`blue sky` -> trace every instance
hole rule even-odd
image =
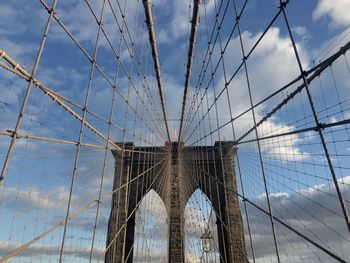
[[[6,253],[14,247],[32,238],[63,218],[76,146],[20,139],[16,143],[8,174],[0,189],[0,211],[6,226],[0,229],[0,254]],[[333,212],[340,212],[334,196],[334,190],[318,135],[311,132],[265,141],[262,145],[263,158],[276,211],[284,220],[294,221],[286,211],[297,205],[306,209],[310,203],[304,200],[323,200]],[[122,70],[118,76],[118,89],[121,95],[116,95],[114,114],[112,120],[118,126],[123,127],[126,107],[121,97],[127,98],[130,87],[129,102],[138,114],[128,110],[125,128],[129,132],[124,139],[143,145],[161,145],[165,142],[154,121],[161,117],[151,58],[145,59],[142,51],[148,38],[143,16],[142,2],[128,0],[126,10],[126,20],[137,49],[147,81],[138,79],[136,69],[131,69],[130,56],[126,47],[122,44],[120,55],[123,64],[132,77],[134,87],[141,87],[141,83],[148,85],[156,106],[150,106],[150,100],[143,90],[139,98]],[[303,66],[307,69],[335,52],[349,40],[350,1],[344,0],[308,0],[293,0],[288,5],[287,12]],[[178,127],[180,114],[186,64],[192,1],[184,0],[174,1],[152,0],[159,56],[171,132]],[[53,21],[42,56],[36,78],[50,88],[81,105],[84,101],[90,67],[87,59],[55,21]],[[299,75],[295,57],[283,19],[279,17],[248,61],[254,102],[259,101]],[[39,1],[7,0],[0,2],[0,48],[31,72],[48,15]],[[32,88],[21,129],[20,133],[67,140],[78,140],[80,123],[39,90]],[[346,65],[349,55],[342,57],[312,85],[315,106],[322,122],[329,123],[349,118],[349,73]],[[96,199],[102,167],[104,151],[85,147],[82,151],[78,168],[77,182],[74,191],[73,211]],[[58,1],[57,14],[91,56],[98,28],[84,0]],[[295,130],[313,125],[309,106],[303,91],[258,129],[260,136]],[[278,10],[279,1],[273,0],[266,1],[250,0],[240,21],[244,46],[249,50]],[[13,130],[27,83],[0,69],[0,130]],[[350,144],[347,127],[324,132],[345,199],[350,200],[348,165]],[[254,165],[258,160],[256,144],[250,143],[240,145],[238,156],[241,162],[243,183],[250,198],[264,205],[264,190],[259,167]],[[91,237],[91,220],[92,212],[72,225],[67,247],[72,249],[66,261],[77,262],[84,261]],[[113,92],[105,78],[95,69],[88,109],[108,120],[112,102]],[[219,126],[230,118],[226,94],[218,99],[218,109],[210,111],[210,118],[205,119],[200,129],[190,126],[185,144],[210,144],[210,138],[196,141],[209,132],[210,125],[216,128],[215,111],[220,115]],[[230,76],[242,60],[237,33],[229,40],[228,35],[234,23],[231,3],[221,31],[222,43],[229,41],[225,56],[225,66]],[[193,93],[200,69],[200,44],[206,45],[204,7],[210,21],[214,18],[215,5],[213,0],[206,0],[201,5],[201,22],[198,28],[197,44],[190,86],[189,99]],[[244,75],[241,70],[228,87],[233,117],[249,107],[249,103]],[[101,37],[96,61],[111,81],[116,77],[114,55],[105,38]],[[340,232],[344,231],[341,219],[331,220],[331,212],[321,207],[319,213],[311,211],[321,219],[315,226],[314,232],[321,237],[325,224]],[[104,24],[107,35],[117,48],[121,35],[107,5]],[[340,247],[349,245],[348,238],[340,238],[330,230],[328,245],[344,257],[350,257],[349,251]],[[261,118],[298,85],[293,86],[256,109],[257,120]],[[264,252],[266,246],[260,240],[270,233],[268,228],[258,228],[264,221],[252,211],[257,239],[257,247]],[[102,209],[97,250],[104,247],[104,228],[108,216],[109,200],[108,195]],[[248,113],[234,122],[236,137],[242,135],[252,124],[252,115]],[[38,247],[50,244],[46,254],[54,260],[61,231],[40,242]],[[109,152],[104,191],[110,191],[113,172],[113,156]],[[88,113],[87,120],[106,136],[108,125]],[[82,142],[103,145],[104,141],[86,128]],[[0,163],[2,167],[10,139],[0,136]],[[299,240],[294,247],[284,247],[285,255],[299,246],[302,254],[312,259],[314,255],[307,255],[305,244]],[[221,69],[215,76],[215,89],[217,93],[225,86]],[[220,130],[221,139],[233,140],[231,125]],[[112,127],[111,140],[122,141],[124,135],[120,129]],[[101,11],[102,1],[89,1],[97,14]],[[261,262],[270,262],[273,252],[267,251],[261,255]],[[215,101],[214,90],[208,88],[208,103]],[[213,62],[218,61],[219,47],[213,48]],[[304,211],[299,211],[300,218],[311,219]],[[292,239],[284,230],[280,230],[282,238]],[[20,258],[25,262],[30,261],[28,254]],[[37,221],[43,214],[45,218],[43,225]],[[236,6],[240,9],[244,1],[238,0]],[[208,77],[206,77],[201,90],[202,95]],[[211,138],[215,142],[219,135],[215,133]],[[215,25],[210,22],[208,31]],[[35,226],[27,226],[33,221]],[[302,229],[306,226],[294,225]],[[255,138],[251,134],[247,139]]]

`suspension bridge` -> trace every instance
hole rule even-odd
[[[157,1],[145,0],[38,0],[34,1],[3,1],[0,8],[0,262],[237,262],[350,262],[350,88],[349,43],[350,25],[338,27],[346,16],[334,17],[334,12],[342,12],[349,7],[345,0],[330,4],[327,0],[310,3],[300,1],[206,0]],[[321,19],[327,13],[334,23],[326,30]],[[312,50],[312,41],[320,45],[317,51]],[[313,29],[315,33],[313,40],[308,37]],[[300,25],[309,21],[309,29]],[[329,40],[321,39],[329,33]]]

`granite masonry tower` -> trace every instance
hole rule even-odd
[[[186,147],[173,141],[172,145],[165,145],[172,150],[165,152],[163,147],[136,147],[131,143],[124,143],[123,147],[132,151],[122,151],[112,150],[115,158],[115,171],[111,209],[107,233],[107,252],[105,258],[105,263],[133,262],[133,249],[135,226],[135,215],[134,211],[142,197],[146,195],[150,189],[156,191],[163,201],[167,210],[169,223],[169,263],[184,263],[184,222],[183,213],[187,202],[194,191],[198,188],[206,194],[210,200],[217,215],[218,243],[220,254],[220,262],[247,263],[242,217],[240,211],[238,197],[234,194],[237,188],[234,167],[234,159],[236,150],[232,142],[224,142],[215,142],[215,146]]]

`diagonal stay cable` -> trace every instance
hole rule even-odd
[[[204,57],[202,60],[202,65],[198,78],[197,83],[195,86],[194,90],[196,90],[195,94],[194,94],[190,103],[189,110],[187,113],[187,117],[186,120],[190,119],[192,111],[193,111],[195,103],[198,97],[199,87],[201,87],[204,76],[202,76],[202,73],[206,74],[209,63],[209,59],[210,59],[212,55],[213,49],[211,49],[211,45],[215,46],[217,42],[218,33],[215,34],[216,25],[217,26],[221,27],[223,22],[223,18],[220,22],[219,18],[219,14],[223,6],[223,1],[221,1],[219,8],[218,6],[218,10],[215,14],[215,21],[213,27],[210,34],[209,35],[208,25],[207,10],[206,5],[204,5],[205,21],[205,25],[207,33],[208,43],[207,41],[208,44]],[[225,14],[228,7],[229,2],[227,2],[225,9]]]
[[[34,78],[21,66],[2,50],[0,48],[0,57],[2,57],[9,63],[16,68],[18,71],[29,79],[32,79],[32,83],[45,93],[47,95],[50,97],[57,103],[76,118],[77,119],[90,129],[97,135],[106,141],[110,141],[108,142],[117,149],[121,149],[120,147],[113,142],[109,140],[91,124],[85,120],[84,121],[81,115],[80,115],[76,112],[70,107],[61,99],[48,89],[43,86],[43,84],[38,81]]]
[[[311,95],[310,90],[310,82],[307,81],[306,77],[303,73],[304,69],[301,63],[300,56],[295,43],[294,37],[292,33],[290,25],[289,20],[286,13],[286,6],[284,2],[280,0],[280,8],[282,11],[284,19],[289,35],[290,40],[292,44],[293,48],[300,72],[303,78],[303,82],[305,86],[306,93],[316,126],[320,126],[319,117],[316,111],[316,106],[315,108],[314,100]],[[339,187],[336,173],[334,169],[333,162],[330,157],[329,151],[329,147],[324,136],[322,129],[318,130],[320,140],[321,140],[323,151],[326,157],[327,161],[334,183],[338,196],[339,200],[344,216],[345,221],[349,232],[350,232],[350,218],[347,206],[346,206],[343,195]]]
[[[60,18],[56,12],[53,15],[53,17],[62,29],[79,49],[88,60],[92,63],[93,59],[86,49],[83,46],[63,22]],[[114,85],[112,80],[107,76],[107,74],[95,60],[95,67],[101,75],[108,83],[111,87],[111,88],[117,92],[119,97],[123,100],[134,113],[137,114],[137,113],[134,108],[126,99],[116,85]],[[40,0],[40,2],[47,11],[51,10],[45,0]],[[128,72],[125,71],[126,77],[131,79],[131,77]],[[149,128],[149,124],[145,121],[145,125]],[[151,131],[153,132],[158,135],[155,131]],[[121,69],[125,70],[122,66]],[[136,94],[139,96],[138,92]],[[131,82],[129,83],[133,85]],[[122,63],[119,64],[122,65]],[[102,26],[101,29],[103,28]],[[103,30],[102,33],[104,32]]]
[[[136,204],[134,209],[130,212],[125,220],[125,222],[123,223],[110,242],[103,251],[100,256],[97,262],[99,262],[104,256],[114,243],[116,242],[117,238],[125,227],[130,219],[137,210],[139,207],[142,201],[142,199],[136,203]],[[149,186],[147,187],[146,192],[147,192],[152,189],[153,186],[157,179],[166,177],[168,173],[167,174],[166,169],[168,169],[168,162],[165,162],[163,166],[161,168],[156,174],[154,178],[152,180]],[[158,175],[160,175],[163,174],[161,177]],[[169,161],[169,159],[166,160]]]
[[[121,34],[121,38],[119,42],[119,51],[116,50],[109,35],[107,34],[106,30],[102,24],[101,29],[104,36],[107,42],[118,62],[117,62],[120,67],[130,80],[130,83],[133,87],[136,92],[136,94],[141,100],[140,94],[136,90],[135,84],[131,80],[131,76],[123,62],[121,60],[120,51],[121,45],[123,42],[127,50],[132,63],[137,71],[139,80],[141,80],[144,89],[146,93],[147,97],[150,101],[149,103],[151,107],[154,111],[157,116],[160,114],[157,109],[156,105],[153,100],[153,96],[150,93],[150,88],[145,74],[142,69],[140,60],[136,51],[134,41],[128,33],[132,47],[130,47],[124,35],[124,28],[128,29],[127,23],[125,19],[125,15],[123,11],[119,11],[123,19],[122,23],[119,22],[114,10],[109,0],[107,0],[108,4],[112,13],[112,16],[117,24],[118,30]],[[98,20],[97,16],[91,6],[90,1],[85,0],[86,3],[97,24],[98,24]],[[158,128],[162,126],[156,126],[161,134],[163,132]],[[146,111],[149,112],[148,107],[145,107]],[[145,104],[142,98],[141,103]],[[117,1],[118,7],[119,5],[119,1]]]
[[[200,124],[204,119],[205,117],[208,113],[215,105],[216,101],[218,101],[221,96],[224,92],[229,86],[231,82],[235,79],[244,65],[244,61],[242,59],[242,61],[225,84],[224,85],[224,86],[217,95],[213,102],[211,104],[206,113],[202,118],[200,121]],[[245,57],[245,60],[249,60],[248,59],[252,54],[262,40],[275,22],[277,20],[281,13],[280,9],[274,16],[254,44],[247,53]],[[204,96],[209,86],[213,81],[215,75],[218,69],[219,63],[220,63],[228,45],[227,44],[230,39],[227,39],[225,46],[224,44],[225,47],[222,54],[220,54],[220,57],[215,66],[213,72],[209,77],[208,83],[206,84]],[[189,136],[187,138],[185,142],[186,143],[192,136],[194,132],[194,130],[198,128],[198,124],[191,132]],[[190,127],[193,122],[193,115],[187,126],[188,127],[186,132],[188,131]],[[194,114],[196,115],[198,112],[198,106]],[[214,46],[213,46],[210,53],[213,53],[214,49]],[[241,15],[238,16],[238,21],[240,20],[239,19]],[[207,65],[208,66],[209,65],[209,61],[208,60]],[[201,101],[203,100],[203,96],[200,100]],[[203,75],[202,80],[205,79]],[[200,87],[202,83],[201,81],[200,85]],[[207,72],[207,70],[204,71]]]
[[[208,29],[208,21],[206,9],[204,4],[206,26],[207,30],[208,45],[206,53],[203,59],[202,65],[195,88],[196,91],[191,104],[189,112],[187,114],[187,129],[185,129],[186,134],[193,121],[194,115],[198,114],[198,108],[194,111],[194,103],[198,98],[198,93],[201,88],[207,72],[209,72],[208,68],[210,64],[210,60],[212,59],[212,55],[216,46],[219,34],[219,30],[215,30],[218,28],[222,28],[224,20],[225,15],[227,11],[229,2],[226,5],[223,11],[222,19],[219,21],[219,16],[222,5],[222,1],[215,15],[215,22],[210,35]],[[219,55],[219,60],[216,62],[213,73],[215,74],[226,50],[232,38],[237,26],[237,21],[236,21],[226,42],[223,49],[223,53]],[[202,102],[211,82],[213,81],[213,76],[211,76],[207,86],[204,87],[205,91],[200,98],[201,103]],[[247,4],[248,0],[246,0],[240,12],[239,17],[242,16]],[[233,75],[234,77],[243,65],[242,62]],[[220,97],[226,87],[226,85],[218,95],[218,99]],[[192,116],[190,114],[193,110]],[[213,33],[216,31],[216,34]]]
[[[65,97],[61,94],[39,82],[38,80],[34,79],[33,84],[38,88],[42,90],[45,94],[49,96],[56,102],[58,102],[50,95],[52,94],[63,101],[79,109],[79,110],[83,110],[85,108],[79,104],[71,99]],[[0,67],[1,67],[10,72],[29,82],[30,81],[30,77],[21,73],[21,69],[18,65],[12,67],[0,62]],[[86,112],[91,115],[109,125],[110,124],[114,127],[120,130],[124,131],[124,129],[112,121],[111,122],[105,118],[94,112],[86,108]],[[129,131],[125,130],[127,134],[131,135],[133,134]],[[151,143],[141,138],[140,138],[143,142],[147,143]],[[0,51],[0,56],[1,58],[2,54]],[[8,135],[6,134],[0,134],[1,135]],[[69,112],[65,107],[62,108],[66,109]]]
[[[0,258],[0,263],[5,262],[9,259],[19,254],[29,247],[35,243],[39,241],[51,233],[55,231],[64,226],[64,218],[63,220],[37,236],[28,242],[19,247],[15,250],[4,256],[4,257]],[[109,196],[123,188],[127,186],[127,184],[131,183],[131,180],[130,182],[126,184],[121,186],[113,191],[102,193],[102,197],[98,200],[95,200],[90,203],[84,207],[83,207],[75,213],[69,216],[68,220],[69,222],[76,218],[86,211],[90,209],[99,203],[102,203],[106,197],[107,196]],[[163,158],[162,160],[155,164],[145,171],[139,174],[138,177],[145,175],[148,172],[158,166],[165,161],[166,161],[166,158]]]
[[[55,8],[57,4],[57,0],[54,0],[48,12],[49,14],[44,31],[41,38],[40,45],[38,51],[36,55],[35,62],[31,74],[28,74],[30,80],[27,86],[24,96],[22,100],[20,111],[16,121],[15,130],[14,136],[13,136],[9,145],[3,166],[1,171],[0,178],[0,183],[6,175],[9,168],[9,164],[14,150],[16,139],[16,134],[19,130],[23,119],[31,91],[34,78],[38,69],[41,57],[44,47],[46,43],[48,32],[49,32]],[[1,49],[0,51],[0,58],[5,55]]]
[[[65,221],[63,219],[61,222],[51,227],[51,228],[37,236],[35,238],[21,246],[17,248],[17,249],[1,258],[0,259],[0,263],[5,262],[11,258],[19,254],[32,245],[38,241],[42,239],[51,233],[60,228],[64,225]],[[98,200],[95,200],[75,213],[69,216],[68,221],[71,221],[79,216],[84,212],[88,210],[94,206],[98,203]]]
[[[322,62],[311,69],[306,71],[304,71],[304,75],[308,75],[312,73],[312,74],[307,80],[308,83],[311,83],[314,79],[320,75],[333,63],[341,56],[347,52],[350,48],[350,42],[339,49],[340,50]],[[216,129],[211,132],[213,133],[219,129],[221,129],[241,117],[248,112],[253,108],[255,108],[283,91],[288,88],[302,79],[302,76],[299,76],[293,80],[289,83],[270,95],[260,101],[252,106],[251,106]],[[305,83],[302,83],[281,102],[261,119],[257,124],[257,128],[269,118],[278,110],[287,103],[305,88]],[[241,144],[239,143],[255,129],[254,125],[235,141],[236,144]],[[194,145],[200,141],[205,137],[207,137],[211,134],[207,133],[203,138],[198,139],[189,145],[190,146]],[[205,115],[201,120],[203,122]]]
[[[308,237],[293,227],[289,224],[278,217],[273,215],[273,219],[280,224],[291,231],[295,234],[311,244],[322,251],[327,254],[334,259],[339,262],[345,263],[348,261],[346,261],[331,251]],[[223,185],[224,189],[225,189],[231,192],[235,195],[242,199],[243,202],[247,202],[248,203],[264,214],[268,216],[270,216],[269,211],[268,211],[246,197],[245,197],[230,187],[228,186],[224,186],[224,183],[215,177],[215,176],[208,172],[204,170],[196,164],[194,164],[195,166],[205,174],[212,180],[217,182],[222,185]]]
[[[225,222],[223,218],[221,217],[219,212],[215,211],[215,209],[213,209],[215,215],[217,219],[226,231],[229,231],[229,227]],[[237,245],[237,240],[233,239],[229,241],[230,245],[234,245],[237,246],[240,251],[239,251],[246,260],[249,261],[248,257],[246,252],[242,250],[240,246]],[[198,181],[198,177],[197,179],[193,176],[190,177],[190,178],[196,186],[200,189],[201,189],[201,186],[199,182]],[[203,171],[203,168],[199,168],[201,167],[195,162],[192,162],[193,165],[198,168],[196,170],[200,172]],[[191,172],[191,169],[189,169],[188,165],[184,164],[184,166],[183,166],[187,171]],[[206,196],[204,196],[205,199],[210,201],[210,199]],[[222,182],[218,179],[215,179],[219,182],[221,182],[221,184],[225,184]],[[225,189],[229,189],[229,187],[224,186]],[[222,255],[220,255],[220,256],[222,260]]]

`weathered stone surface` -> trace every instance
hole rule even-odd
[[[216,142],[214,146],[192,147],[184,147],[182,143],[179,148],[177,143],[172,143],[170,152],[164,152],[164,147],[135,147],[130,142],[124,146],[137,151],[113,151],[115,158],[115,174],[113,187],[114,193],[112,199],[112,203],[107,235],[107,247],[111,242],[104,261],[109,263],[132,262],[135,225],[135,208],[144,195],[151,189],[157,192],[165,204],[169,220],[169,263],[184,262],[184,221],[183,214],[186,203],[196,189],[200,188],[209,197],[217,216],[217,223],[219,239],[219,248],[222,262],[228,262],[243,263],[247,262],[242,218],[239,207],[238,197],[234,194],[237,190],[234,166],[235,149],[232,142]],[[160,171],[168,173],[163,176]]]

